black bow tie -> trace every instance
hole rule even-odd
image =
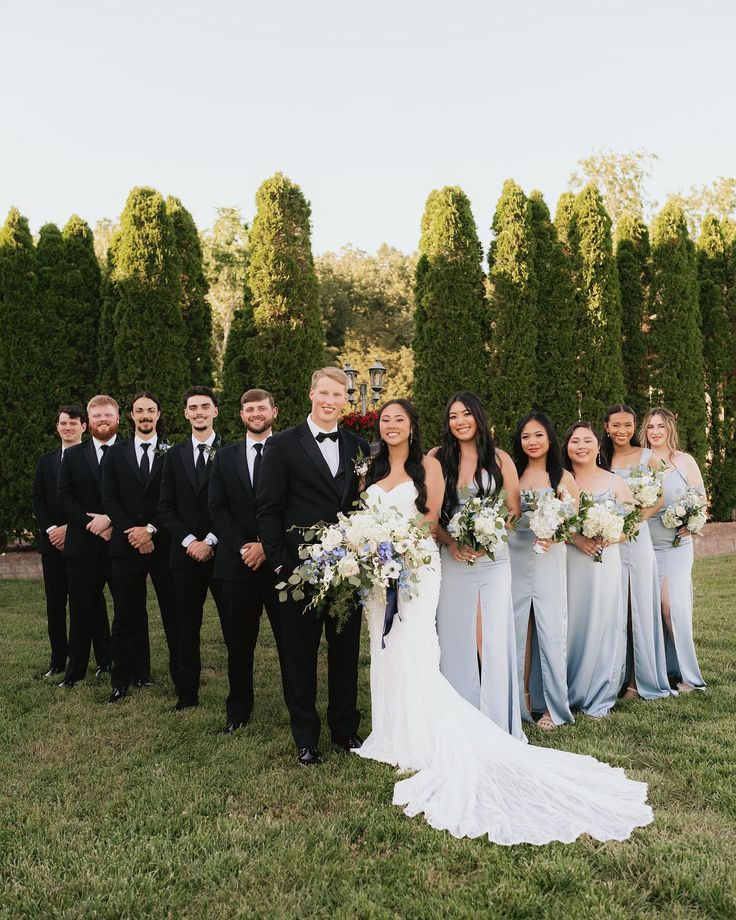
[[[338,431],[334,431],[329,433],[323,432],[316,435],[316,442],[320,443],[328,439],[336,443],[338,439]]]

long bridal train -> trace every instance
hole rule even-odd
[[[356,754],[417,773],[396,783],[393,799],[410,817],[423,812],[429,825],[459,837],[484,837],[499,844],[571,842],[584,833],[599,840],[622,840],[653,820],[652,809],[646,804],[647,784],[627,779],[622,769],[613,768],[590,757],[526,745],[506,733],[457,694],[440,672],[435,616],[440,584],[439,554],[435,553],[431,564],[421,571],[419,596],[399,604],[399,613],[381,649],[385,604],[378,591],[367,605],[371,652],[372,732]],[[414,484],[406,481],[388,492],[373,484],[369,490],[372,501],[392,506],[410,517],[416,516]]]

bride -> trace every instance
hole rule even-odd
[[[498,844],[572,842],[584,832],[599,840],[625,840],[633,829],[653,821],[652,809],[646,804],[647,784],[626,779],[622,769],[613,768],[590,757],[526,745],[508,734],[455,692],[439,670],[440,651],[434,622],[440,583],[439,554],[433,550],[431,563],[421,570],[418,596],[399,603],[399,612],[381,648],[385,605],[383,593],[377,588],[366,605],[371,651],[372,732],[355,754],[416,772],[395,784],[393,800],[411,817],[423,812],[429,824],[459,837],[487,837]],[[420,516],[435,528],[445,485],[438,460],[423,456],[416,411],[410,403],[401,399],[387,402],[379,412],[380,449],[366,477],[371,504],[391,506],[411,517]]]

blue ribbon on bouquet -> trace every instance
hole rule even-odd
[[[398,591],[396,587],[388,587],[386,590],[386,605],[384,615],[384,625],[381,643],[381,648],[385,650],[385,643],[384,639],[389,633],[392,627],[394,618],[398,613]]]

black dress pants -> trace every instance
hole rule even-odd
[[[68,649],[67,630],[67,598],[68,594],[67,575],[67,562],[61,551],[54,549],[49,553],[42,554],[42,567],[46,604],[47,626],[51,651],[50,668],[54,670],[66,669]]]
[[[321,724],[316,707],[317,681],[317,657],[323,629],[328,643],[328,702],[327,717],[332,740],[338,742],[356,735],[361,715],[357,708],[357,680],[361,622],[361,612],[356,600],[356,609],[338,633],[335,619],[311,610],[304,612],[306,601],[295,603],[290,600],[280,604],[287,682],[287,702],[289,706],[291,729],[297,748],[316,747],[319,741]]]
[[[85,679],[92,644],[98,667],[109,667],[111,662],[111,647],[110,632],[104,595],[104,586],[108,585],[114,598],[114,592],[111,580],[111,565],[108,556],[104,555],[92,560],[66,558],[69,597],[70,625],[69,631],[68,660],[64,680],[76,681]]]
[[[168,648],[169,673],[176,688],[178,683],[179,669],[179,635],[176,596],[172,575],[166,555],[154,553],[132,556],[114,557],[112,561],[112,577],[114,588],[114,613],[111,636],[112,640],[112,689],[126,689],[135,678],[147,678],[150,674],[150,647],[148,643],[148,621],[146,608],[147,588],[147,576],[151,578],[159,606]]]
[[[208,590],[210,590],[217,609],[225,644],[227,644],[227,626],[222,596],[221,583],[215,580],[212,574],[214,560],[209,560],[185,569],[172,569],[178,606],[179,624],[179,662],[180,666],[178,688],[179,702],[185,705],[197,705],[201,671],[200,638],[204,606]]]
[[[226,701],[227,722],[246,722],[250,716],[254,699],[253,676],[254,652],[258,638],[261,614],[265,607],[270,622],[278,652],[282,683],[285,699],[287,694],[280,613],[274,574],[264,566],[253,573],[246,581],[222,581],[221,586],[227,629],[229,695]]]

